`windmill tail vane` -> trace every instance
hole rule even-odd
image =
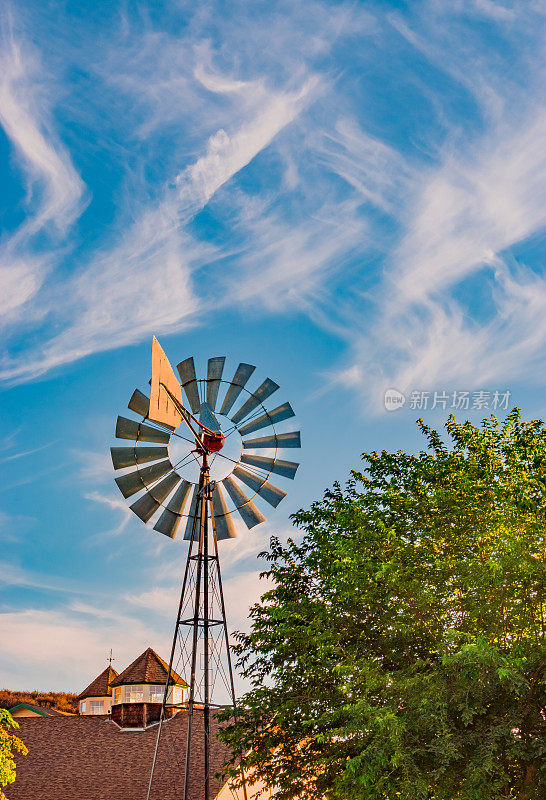
[[[236,702],[218,547],[218,540],[237,538],[236,516],[249,530],[267,519],[255,502],[277,507],[287,493],[270,480],[271,475],[292,481],[300,464],[279,458],[279,451],[301,447],[300,431],[282,431],[283,423],[296,415],[288,401],[270,410],[265,405],[280,386],[268,377],[255,389],[247,388],[256,367],[240,362],[231,380],[223,380],[226,356],[208,358],[206,378],[197,379],[193,356],[177,364],[178,378],[155,336],[152,341],[150,397],[136,388],[127,405],[137,418],[117,417],[116,438],[132,442],[130,446],[110,448],[115,472],[122,471],[115,480],[125,499],[137,496],[129,508],[145,523],[153,521],[153,529],[173,539],[184,519],[184,538],[189,544],[149,784],[147,800],[151,800],[163,721],[182,707],[187,711],[187,740],[183,798],[189,800],[192,745],[195,735],[195,708],[203,713],[204,756],[202,788],[204,800],[211,800],[210,748],[212,739],[211,712],[220,706],[215,697],[222,692],[234,707]],[[173,669],[188,678],[188,703],[168,703],[169,680]]]

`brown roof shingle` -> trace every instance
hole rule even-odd
[[[149,647],[111,682],[111,686],[118,686],[128,684],[165,684],[168,671],[168,665],[158,655],[153,649]],[[170,683],[187,686],[186,682],[173,669],[171,672]]]
[[[143,800],[146,796],[157,734],[157,725],[140,731],[120,730],[112,720],[91,716],[20,718],[19,735],[30,751],[27,756],[17,755],[16,779],[9,792],[10,800]],[[183,796],[188,710],[182,710],[163,724],[153,786],[149,800],[179,800]],[[203,777],[204,733],[202,709],[194,709],[189,794],[190,800],[203,800],[204,790]],[[209,799],[215,798],[223,782],[214,777],[228,756],[228,748],[213,735],[210,744],[211,759]],[[212,733],[218,731],[218,721],[211,719]]]
[[[118,674],[116,670],[110,666],[109,666],[99,675],[84,689],[77,699],[81,700],[87,697],[94,697],[111,696],[112,692],[110,686],[111,682],[116,678]]]

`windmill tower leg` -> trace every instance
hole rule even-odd
[[[209,663],[210,659],[209,644],[209,559],[208,537],[209,533],[208,527],[209,517],[208,511],[210,488],[207,471],[207,481],[204,486],[203,507],[205,512],[203,517],[203,628],[204,642],[203,646],[204,652],[204,773],[205,800],[209,799],[210,739],[210,688],[209,684],[210,672]]]
[[[208,663],[209,649],[208,598],[209,594],[208,577],[208,513],[209,471],[206,454],[204,455],[200,475],[198,512],[197,507],[194,523],[194,536],[199,525],[199,543],[197,555],[193,557],[197,563],[197,571],[194,600],[193,627],[190,682],[188,705],[188,721],[184,787],[184,800],[188,800],[193,727],[193,718],[196,689],[197,655],[198,657],[200,627],[203,628],[204,679],[205,693],[203,706],[204,720],[204,800],[209,800],[209,718],[210,712],[208,690],[208,679],[209,667]],[[203,607],[203,616],[200,618],[201,602]]]
[[[197,512],[193,521],[192,535],[190,540],[180,598],[170,654],[167,677],[164,689],[157,735],[146,800],[150,800],[153,781],[163,723],[166,716],[166,707],[168,699],[169,681],[172,671],[179,631],[180,630],[182,613],[187,599],[188,580],[194,558],[192,554],[196,531],[200,525],[200,517]],[[193,658],[196,648],[192,650],[192,667],[193,665]],[[188,747],[187,756],[189,752]]]

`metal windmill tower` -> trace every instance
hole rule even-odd
[[[254,502],[256,498],[276,507],[287,493],[268,480],[272,473],[293,480],[299,464],[278,458],[279,449],[301,447],[299,431],[277,432],[276,426],[295,415],[288,402],[269,410],[264,405],[279,386],[268,377],[253,391],[246,387],[256,367],[241,362],[230,382],[222,379],[225,357],[209,357],[206,378],[197,379],[193,357],[178,363],[178,379],[156,338],[152,340],[150,397],[135,389],[127,407],[140,419],[118,417],[115,437],[133,442],[130,446],[111,448],[114,470],[127,470],[115,480],[125,498],[139,495],[129,508],[144,522],[154,521],[153,529],[173,539],[181,523],[185,522],[184,539],[190,541],[172,644],[168,675],[174,667],[189,679],[187,746],[184,776],[184,800],[188,799],[194,709],[202,706],[204,722],[204,757],[203,798],[209,800],[211,710],[219,707],[214,694],[222,683],[235,707],[235,694],[217,541],[237,537],[232,515],[236,511],[249,530],[266,519]],[[148,793],[150,797],[163,720],[175,704],[169,704],[167,678]]]

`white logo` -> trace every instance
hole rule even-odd
[[[404,405],[406,401],[405,395],[396,389],[390,388],[385,390],[384,397],[384,406],[387,411],[395,411],[401,409]]]

